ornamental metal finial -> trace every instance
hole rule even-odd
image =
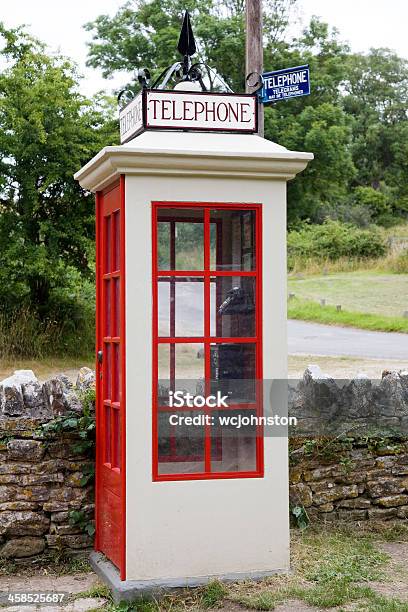
[[[188,10],[185,10],[177,48],[179,52],[183,57],[183,61],[177,61],[163,70],[157,77],[151,80],[150,71],[145,68],[136,71],[135,77],[143,89],[174,89],[184,91],[202,91],[233,92],[218,73],[204,62],[197,62],[192,64],[191,57],[197,52],[197,48]],[[121,91],[118,96],[118,103],[122,108],[135,97],[136,93],[130,87]]]
[[[190,57],[196,53],[196,44],[191,24],[189,12],[186,9],[184,16],[183,22],[181,30],[177,48],[180,54],[184,56],[183,65],[183,72],[185,76],[188,72],[190,67]]]

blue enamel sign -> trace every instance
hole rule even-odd
[[[263,87],[260,92],[260,98],[263,103],[268,103],[291,98],[298,97],[310,94],[310,77],[308,64],[302,66],[294,67],[271,72],[263,73],[262,77],[263,83]]]

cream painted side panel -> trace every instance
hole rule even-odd
[[[286,185],[281,182],[212,179],[126,176],[126,272],[127,414],[127,579],[180,578],[231,573],[285,569],[289,566],[287,440],[280,438],[265,438],[265,477],[261,479],[233,479],[202,481],[152,482],[151,383],[152,366],[151,213],[151,201],[261,202],[263,206],[264,332],[264,377],[286,378],[286,278],[285,209]]]

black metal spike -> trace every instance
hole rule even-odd
[[[186,9],[181,30],[178,45],[178,50],[184,57],[188,56],[190,57],[196,53],[196,45],[194,36],[190,20],[189,12]]]

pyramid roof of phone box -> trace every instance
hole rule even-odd
[[[144,131],[126,144],[105,147],[80,170],[74,176],[84,188],[94,191],[104,188],[116,177],[122,174],[202,176],[289,180],[302,171],[313,157],[313,153],[291,151],[282,146],[254,134],[157,131]]]

